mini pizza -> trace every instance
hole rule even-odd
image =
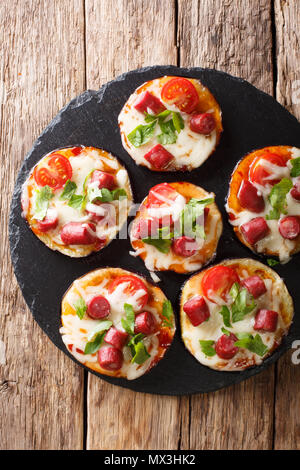
[[[41,159],[31,172],[23,187],[21,199],[23,214],[35,235],[50,248],[72,257],[84,257],[105,247],[116,235],[127,219],[128,214],[132,201],[132,192],[127,172],[114,156],[103,150],[92,147],[82,147],[65,148],[53,151]]]
[[[240,161],[232,174],[226,206],[230,222],[233,226],[236,234],[240,241],[254,251],[263,254],[277,256],[282,263],[289,261],[292,254],[299,252],[300,248],[300,149],[287,146],[274,146],[257,150],[249,154]]]
[[[222,130],[222,121],[220,107],[212,94],[199,80],[173,76],[165,76],[146,82],[131,95],[121,111],[119,118],[119,125],[123,146],[138,165],[143,165],[154,171],[190,171],[200,166],[213,152],[218,144]]]
[[[119,268],[106,268],[93,271],[74,281],[62,300],[61,315],[62,326],[60,330],[64,344],[70,352],[76,359],[87,367],[102,374],[134,380],[144,374],[154,367],[163,357],[171,343],[175,332],[175,321],[171,304],[160,289],[136,274]]]
[[[226,260],[191,277],[183,287],[181,299],[180,314],[182,338],[188,350],[200,363],[213,369],[225,371],[239,371],[259,364],[277,348],[286,334],[292,322],[293,314],[293,302],[283,281],[276,272],[259,262],[249,259]]]
[[[130,233],[131,243],[135,251],[130,253],[134,256],[139,256],[143,259],[148,270],[152,271],[172,270],[179,273],[188,273],[199,269],[211,260],[215,254],[220,236],[223,228],[221,215],[214,201],[214,193],[209,193],[199,187],[187,182],[175,182],[171,184],[163,183],[154,186],[142,203],[132,225]]]

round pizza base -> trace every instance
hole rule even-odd
[[[294,147],[288,146],[271,146],[253,151],[240,160],[237,164],[231,176],[227,198],[226,209],[228,213],[231,209],[238,213],[243,211],[243,209],[239,202],[238,197],[237,197],[242,180],[247,177],[250,166],[256,157],[257,157],[266,150],[279,154],[285,158],[289,158]],[[245,240],[239,226],[234,226],[233,229],[239,241],[249,248],[251,251],[260,255],[274,256],[279,257],[279,250],[275,251],[268,247],[265,248],[263,252],[259,252]],[[300,235],[295,241],[295,248],[291,251],[290,255],[294,255],[300,251]],[[260,215],[253,213],[253,214],[253,218]]]
[[[145,263],[147,268],[151,271],[163,271],[170,270],[182,274],[186,274],[195,271],[199,269],[211,261],[215,256],[219,239],[222,233],[223,227],[222,219],[220,211],[215,203],[209,205],[209,211],[205,226],[209,228],[206,230],[207,236],[203,246],[200,251],[191,257],[183,257],[173,253],[171,247],[168,254],[161,253],[153,247],[144,243],[141,239],[137,240],[133,239],[132,235],[135,225],[147,210],[145,206],[146,196],[137,213],[131,229],[131,245],[139,254],[141,258]],[[214,193],[209,193],[202,188],[191,183],[185,182],[174,182],[168,184],[188,200],[192,198],[202,199],[214,196]],[[146,260],[147,253],[151,253],[151,259],[155,253],[154,259],[150,267]],[[170,264],[165,268],[163,259],[170,258]]]
[[[194,327],[183,310],[183,306],[187,300],[196,295],[202,295],[201,282],[204,275],[212,266],[194,275],[184,284],[181,295],[180,304],[180,319],[182,340],[190,353],[201,363],[213,369],[232,372],[244,370],[255,365],[258,365],[263,361],[257,362],[257,356],[253,354],[252,357],[242,357],[241,348],[239,352],[239,357],[235,362],[234,358],[230,360],[219,359],[219,362],[213,365],[206,361],[202,362],[192,345],[191,337],[195,328],[201,328],[201,325]],[[280,307],[278,312],[281,317],[283,323],[283,327],[277,330],[273,348],[267,352],[263,359],[264,360],[273,353],[280,344],[283,337],[287,334],[292,322],[294,311],[293,301],[283,281],[275,271],[260,262],[247,258],[231,259],[225,260],[214,266],[230,266],[239,269],[243,267],[247,269],[249,276],[258,275],[264,279],[270,279],[277,284],[277,291]]]
[[[31,191],[38,187],[33,176],[34,170],[41,162],[52,154],[58,152],[62,154],[65,158],[75,157],[72,151],[73,146],[69,148],[60,148],[52,151],[42,157],[39,161],[32,169],[28,177],[23,186],[21,200],[24,218],[26,219],[33,233],[49,248],[54,251],[58,251],[67,256],[76,258],[85,257],[100,250],[95,248],[95,244],[87,245],[66,245],[55,242],[49,232],[43,233],[38,230],[34,219],[30,214],[28,197],[27,195],[29,186]],[[126,169],[118,160],[115,156],[101,149],[90,147],[82,147],[84,152],[86,150],[88,151],[93,150],[99,154],[99,160],[101,163],[103,171],[110,173],[114,175],[120,170],[124,170],[126,173],[126,181],[123,187],[126,191],[127,195],[127,207],[124,213],[120,219],[120,227],[126,222],[130,208],[133,202],[133,196],[128,173]],[[117,234],[119,231],[116,226],[116,230],[113,230],[107,239],[105,245],[102,246],[101,250],[107,246]]]
[[[168,300],[162,290],[148,281],[143,277],[130,271],[119,268],[106,267],[94,270],[75,280],[64,295],[61,304],[61,322],[64,327],[64,321],[63,317],[66,315],[76,315],[74,308],[67,300],[68,295],[72,294],[77,292],[76,283],[80,282],[80,287],[83,289],[88,286],[96,286],[100,284],[106,279],[112,281],[118,277],[126,275],[133,275],[141,279],[148,289],[149,299],[143,310],[147,310],[147,306],[155,309],[163,322],[164,318],[162,314],[164,301]],[[146,370],[140,375],[143,375],[151,370],[164,356],[167,350],[171,344],[175,333],[175,318],[173,314],[172,319],[172,327],[162,326],[159,335],[159,345],[157,353]],[[98,362],[83,362],[79,361],[89,368],[104,375],[115,377],[122,377],[127,379],[127,376],[121,373],[121,370],[115,371],[111,371],[101,368]],[[94,323],[98,323],[96,319]],[[69,350],[70,354],[73,353]]]
[[[176,76],[166,76],[148,81],[139,87],[128,99],[121,111],[118,119],[122,143],[124,148],[138,165],[145,166],[153,171],[169,172],[172,171],[190,171],[202,165],[215,150],[220,140],[221,134],[223,130],[222,123],[222,113],[220,107],[215,98],[208,88],[203,85],[198,79],[188,78],[197,90],[199,98],[199,104],[194,112],[203,113],[209,112],[214,116],[216,124],[216,128],[210,135],[206,136],[192,132],[189,128],[188,123],[190,115],[182,113],[185,123],[185,127],[178,136],[176,143],[163,145],[169,152],[174,155],[174,159],[166,168],[160,169],[155,168],[151,163],[144,159],[144,155],[158,142],[151,141],[138,148],[134,147],[128,139],[127,136],[134,128],[141,124],[146,124],[143,114],[134,109],[134,105],[136,100],[140,94],[146,91],[155,91],[155,96],[160,97],[161,90],[165,83]],[[191,155],[194,147],[200,141],[203,154],[200,159],[200,148],[197,154],[195,161],[191,161]],[[164,103],[167,109],[178,112],[181,111],[175,106],[170,106]],[[188,143],[180,140],[184,132]],[[127,121],[130,117],[132,121],[131,125],[127,128]],[[157,125],[157,134],[161,133],[160,132]],[[207,146],[207,150],[203,150]]]

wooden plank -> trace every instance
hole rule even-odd
[[[275,17],[277,48],[277,69],[278,73],[277,90],[277,100],[286,107],[300,120],[300,52],[299,48],[300,36],[299,30],[300,16],[300,6],[299,2],[291,1],[281,1],[275,0]],[[300,365],[292,364],[292,356],[293,352],[289,352],[279,361],[277,371],[277,380],[275,410],[275,432],[274,445],[275,449],[300,449],[300,418],[299,414],[300,402]]]
[[[246,79],[270,94],[273,89],[271,20],[271,2],[267,0],[260,0],[260,2],[232,0],[179,0],[178,38],[180,49],[180,66],[199,66],[215,68]],[[213,394],[193,396],[190,400],[190,431],[189,442],[186,442],[184,435],[181,444],[182,449],[268,449],[272,447],[274,379],[274,370],[272,366],[269,370],[241,384]]]
[[[0,352],[0,449],[81,449],[83,444],[83,371],[75,365],[50,342],[34,321],[25,304],[12,272],[9,257],[7,228],[10,199],[17,172],[26,153],[42,129],[64,104],[84,89],[84,20],[82,0],[70,2],[39,0],[13,0],[0,3],[0,55],[1,59],[0,80],[0,93],[1,125],[0,129],[1,175],[1,231],[0,258],[1,262],[0,281],[0,340],[4,343],[5,357]]]
[[[86,0],[87,87],[97,89],[105,82],[130,69],[153,64],[176,63],[177,51],[174,43],[175,29],[175,17],[174,2],[170,0],[129,0],[107,0],[97,3],[91,0]],[[185,409],[186,399],[152,396],[133,392],[110,385],[89,374],[88,391],[88,424],[87,449],[177,449],[180,438],[181,427]]]

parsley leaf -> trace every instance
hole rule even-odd
[[[143,364],[149,357],[150,359],[150,355],[147,350],[143,342],[144,341],[139,341],[135,346],[135,354],[132,359],[131,361],[132,363]]]
[[[102,332],[101,332],[96,335],[93,341],[87,342],[87,343],[84,350],[84,354],[92,354],[98,351],[104,339],[104,337],[106,333],[106,331]]]
[[[86,312],[87,308],[87,306],[83,298],[81,296],[73,305],[73,306],[75,309],[77,315],[80,319],[84,319],[83,318]]]
[[[228,327],[232,327],[230,321],[230,311],[228,307],[224,305],[223,305],[219,313],[223,316],[223,321],[225,326]]]
[[[62,193],[61,192],[60,198],[61,200],[65,200],[69,199],[74,195],[77,188],[77,187],[76,183],[71,181],[72,180],[67,180]]]
[[[271,267],[273,267],[280,263],[279,261],[271,258],[267,259],[267,264]]]
[[[135,315],[132,305],[125,303],[124,305],[124,309],[126,316],[126,318],[123,318],[121,319],[121,323],[124,329],[128,334],[133,335],[134,335]]]
[[[273,208],[266,216],[266,220],[276,220],[280,218],[280,213],[286,214],[286,207],[287,205],[286,196],[293,186],[293,184],[291,180],[287,178],[283,178],[281,181],[273,186],[268,198],[270,203]]]
[[[137,126],[134,130],[127,135],[128,140],[137,148],[147,143],[152,137],[153,136],[156,124],[156,120],[151,123],[146,125],[141,125]]]
[[[235,346],[241,347],[249,350],[260,356],[264,356],[268,350],[268,348],[263,342],[260,335],[258,333],[254,338],[251,334],[245,333],[237,333],[236,336],[238,337],[238,341],[235,342]]]
[[[292,167],[290,174],[292,177],[296,177],[300,176],[300,157],[298,157],[290,160]]]
[[[156,249],[165,254],[169,252],[172,241],[171,239],[154,238],[146,237],[148,238],[143,238],[142,241],[147,244],[154,246]]]
[[[111,191],[106,188],[98,189],[100,188],[95,188],[91,187],[93,188],[88,188],[87,193],[87,199],[88,201],[93,203],[94,201],[107,202],[111,202],[111,201],[120,199],[127,198],[127,194],[124,188],[118,188],[112,191]]]
[[[163,304],[163,308],[162,315],[164,318],[163,322],[163,326],[165,326],[171,328],[173,327],[173,310],[171,302],[169,300],[165,300]]]
[[[199,340],[200,346],[202,351],[206,356],[211,357],[215,355],[216,353],[216,352],[213,346],[215,342],[212,340]]]
[[[241,288],[236,282],[231,289],[230,294],[234,301],[231,307],[232,315],[232,322],[234,323],[243,320],[245,316],[253,310],[256,306],[253,296],[249,294],[246,288],[239,289]],[[252,304],[248,305],[247,304],[248,295],[250,298]]]
[[[34,208],[34,218],[37,220],[42,220],[45,218],[48,208],[50,199],[52,199],[54,195],[53,192],[49,186],[45,186],[39,190],[34,191],[36,194]]]

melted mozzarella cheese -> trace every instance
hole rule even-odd
[[[160,194],[153,191],[152,192],[155,196],[159,199],[163,200],[167,205],[162,206],[158,207],[150,207],[148,210],[148,214],[152,217],[162,218],[166,216],[172,216],[174,222],[176,221],[184,208],[186,204],[186,199],[180,194],[176,197],[175,201],[165,198]]]
[[[104,295],[110,304],[110,314],[104,320],[110,320],[117,329],[125,332],[120,319],[125,318],[124,303],[131,304],[136,313],[141,310],[139,300],[145,295],[145,291],[141,289],[132,294],[128,294],[126,290],[128,283],[122,283],[117,286],[113,292],[109,293],[106,287],[108,283],[107,279],[97,285],[90,285],[84,288],[82,279],[77,279],[73,285],[75,287],[70,289],[64,298],[72,307],[81,296],[86,302],[96,295]],[[91,341],[99,328],[100,321],[89,318],[87,314],[81,321],[77,315],[68,314],[62,316],[63,327],[61,327],[60,332],[64,343],[78,361],[84,363],[88,362],[97,363],[97,353],[86,355],[77,350],[84,351],[87,342]],[[144,374],[150,366],[152,361],[158,353],[159,342],[156,334],[147,336],[144,340],[144,344],[150,356],[142,365],[131,363],[132,356],[128,347],[124,345],[123,352],[124,361],[121,370],[122,375],[126,375],[128,380],[132,380]],[[156,309],[147,305],[145,309],[153,314],[158,324],[162,321]],[[83,281],[86,282],[89,278],[88,274]]]
[[[199,362],[212,368],[227,370],[237,370],[236,362],[243,359],[254,360],[257,365],[264,361],[262,357],[246,349],[241,348],[238,352],[232,359],[228,360],[221,359],[217,354],[211,357],[206,356],[202,351],[199,340],[212,340],[216,342],[223,334],[221,329],[224,325],[223,318],[220,313],[221,307],[225,302],[217,298],[213,298],[219,303],[215,303],[205,298],[210,314],[209,320],[196,327],[193,326],[184,313],[185,319],[182,331],[182,335],[184,342]],[[241,333],[248,333],[254,336],[259,333],[264,344],[270,349],[274,347],[278,330],[284,327],[284,323],[279,313],[278,323],[276,332],[267,332],[254,330],[255,316],[259,309],[265,308],[279,312],[280,290],[282,287],[282,282],[274,282],[270,279],[264,280],[267,292],[255,300],[256,306],[254,310],[245,316],[243,320],[233,323],[231,328],[225,328],[234,334]],[[240,277],[241,281],[250,275],[245,269]],[[229,296],[226,305],[230,308],[232,301]],[[193,298],[186,294],[186,298]],[[195,296],[199,294],[194,293]]]
[[[167,144],[163,146],[175,157],[176,165],[178,167],[188,166],[192,168],[199,167],[209,156],[213,151],[217,142],[217,135],[215,130],[208,136],[196,133],[190,130],[189,125],[190,116],[184,113],[181,113],[184,123],[184,127],[178,135],[177,140],[175,144]],[[152,149],[158,142],[157,136],[162,133],[158,124],[155,129],[153,138],[147,143],[137,148],[132,145],[126,137],[139,125],[145,125],[144,115],[134,108],[135,102],[140,95],[136,92],[130,96],[130,97],[121,112],[118,119],[120,127],[123,145],[137,164],[143,164],[151,169],[151,164],[144,159],[144,155]],[[161,89],[159,85],[160,80],[156,79],[148,86],[147,91],[148,91],[161,99]],[[173,105],[170,105],[164,102],[165,107],[172,111],[178,112],[178,108]]]

